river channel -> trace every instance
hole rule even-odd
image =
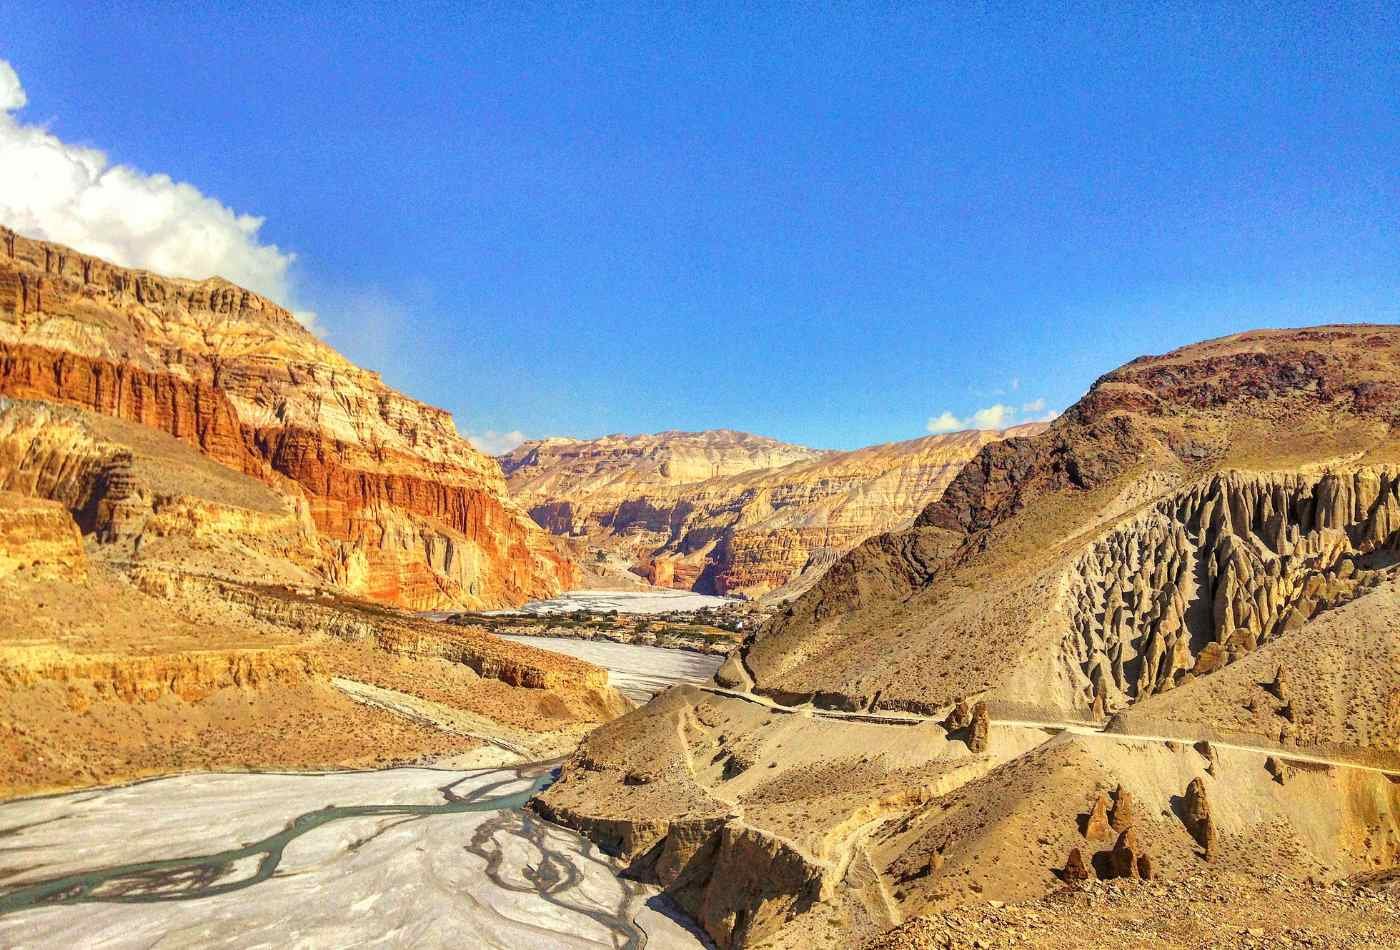
[[[316,774],[246,773],[192,774],[0,804],[0,947],[180,947],[393,946],[688,948],[704,946],[691,925],[649,886],[619,877],[616,863],[574,833],[543,821],[521,806],[554,775],[555,762],[468,771],[420,767]],[[642,679],[702,678],[685,659],[654,648],[632,647],[625,659],[641,663],[630,672]],[[612,667],[627,666],[615,652]]]

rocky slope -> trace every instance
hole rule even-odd
[[[525,444],[501,459],[512,493],[544,528],[582,542],[586,561],[614,555],[655,585],[778,599],[802,591],[843,554],[871,535],[907,527],[919,511],[939,494],[961,466],[984,445],[1003,436],[993,432],[962,432],[870,447],[850,452],[817,452],[740,433],[723,431],[628,437],[614,436],[590,442],[555,439]],[[1035,433],[1043,427],[1035,423],[1010,430],[1011,435]]]
[[[0,398],[0,764],[0,797],[192,769],[354,767],[487,754],[487,760],[554,755],[573,746],[582,731],[629,708],[597,666],[498,640],[484,631],[430,623],[399,609],[352,598],[320,573],[322,548],[305,499],[223,466],[182,440],[138,423],[52,403]]]
[[[1208,947],[1233,947],[1249,950],[1300,947],[1386,948],[1400,945],[1400,895],[1365,884],[1292,882],[1279,874],[1256,878],[1238,877],[1222,881],[1192,875],[1185,880],[1141,882],[1089,881],[1025,905],[967,907],[913,920],[867,944],[863,950],[943,950],[948,947],[993,949],[1033,946],[1039,950],[1116,950],[1125,946],[1186,950]]]
[[[0,580],[17,573],[37,577],[55,576],[76,579],[85,578],[87,569],[81,534],[66,508],[57,502],[23,496],[10,492],[0,492]]]
[[[376,374],[356,367],[309,333],[284,308],[218,278],[187,281],[121,268],[78,252],[0,229],[0,394],[75,405],[154,428],[174,436],[228,467],[262,481],[301,506],[315,530],[316,571],[350,593],[412,608],[504,606],[556,592],[574,582],[576,569],[508,497],[498,466],[457,435],[449,415],[385,387]]]
[[[1135,361],[1107,375],[1043,434],[986,444],[907,530],[878,536],[857,547],[729,658],[712,688],[677,692],[593,733],[538,806],[627,857],[637,873],[663,883],[721,946],[843,946],[914,916],[988,901],[1028,901],[1082,879],[1328,879],[1393,869],[1400,857],[1400,586],[1400,435],[1400,328],[1362,325],[1242,334]]]

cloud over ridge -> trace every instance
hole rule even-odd
[[[123,265],[196,280],[218,275],[291,307],[290,270],[294,255],[258,238],[263,218],[236,212],[190,184],[114,163],[99,149],[66,143],[41,125],[28,124],[14,114],[29,103],[20,79],[10,63],[0,58],[0,181],[0,223],[26,234],[61,243]],[[303,312],[297,316],[310,327],[314,314]]]
[[[1049,421],[1059,414],[1052,410],[1046,411],[1046,401],[1041,397],[1018,406],[998,403],[978,409],[966,417],[960,417],[947,410],[927,420],[926,428],[929,433],[940,434],[968,430],[999,430],[1023,423],[1037,421]]]
[[[495,456],[504,454],[514,449],[526,440],[525,434],[517,429],[504,433],[489,429],[479,433],[468,433],[466,437],[473,447],[487,455]]]

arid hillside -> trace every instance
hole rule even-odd
[[[190,444],[212,460],[257,479],[293,501],[314,527],[312,569],[345,592],[413,608],[505,606],[558,592],[576,580],[576,568],[508,497],[499,466],[458,435],[448,414],[398,393],[321,342],[277,304],[218,278],[188,281],[120,268],[65,247],[36,241],[0,228],[0,394],[73,405],[157,429]]]
[[[1252,332],[1134,361],[1108,374],[1043,433],[984,445],[908,528],[859,545],[731,655],[710,687],[679,690],[591,734],[538,807],[583,830],[667,888],[721,946],[849,946],[917,915],[931,915],[897,939],[939,939],[961,907],[1035,900],[1066,888],[1181,881],[1195,892],[1234,888],[1251,905],[1231,912],[1273,940],[1299,919],[1266,914],[1268,893],[1393,871],[1400,858],[1400,421],[1400,327],[1356,325]]]
[[[513,495],[547,530],[570,538],[583,563],[614,562],[658,585],[782,600],[806,589],[845,552],[874,534],[905,528],[982,446],[1005,436],[1038,432],[1043,424],[1028,424],[1004,433],[969,431],[873,446],[850,452],[818,452],[742,433],[724,431],[607,438],[590,442],[555,439],[525,444],[501,459]]]
[[[188,443],[150,427],[64,405],[0,398],[0,798],[190,770],[363,767],[405,762],[536,760],[570,749],[585,730],[629,708],[597,666],[496,639],[482,630],[433,624],[404,611],[347,596],[318,573],[321,555],[318,530],[301,500],[215,462]]]

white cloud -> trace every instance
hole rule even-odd
[[[517,447],[526,440],[525,434],[517,429],[507,432],[499,432],[492,430],[487,430],[481,433],[468,433],[467,438],[474,447],[485,454],[494,456],[506,453]]]
[[[17,110],[24,107],[27,103],[27,97],[17,74],[9,62],[0,59],[0,111],[5,112]]]
[[[1023,404],[1019,409],[1012,405],[998,403],[978,409],[966,417],[959,417],[949,410],[927,420],[926,429],[933,434],[938,434],[975,429],[986,430],[998,430],[1031,421],[1050,421],[1058,415],[1054,410],[1046,410],[1046,402],[1042,397]]]
[[[1017,412],[1014,407],[999,403],[974,411],[971,420],[971,428],[980,429],[999,429],[1011,424],[1010,420],[1014,418]]]
[[[961,420],[949,411],[945,411],[938,416],[929,419],[927,425],[928,433],[939,434],[961,430],[968,427]]]
[[[0,62],[0,223],[27,235],[59,242],[125,266],[196,279],[219,275],[291,307],[289,270],[295,256],[259,239],[263,218],[237,213],[189,183],[177,182],[164,174],[152,174],[124,165],[113,165],[102,150],[66,143],[40,125],[27,124],[13,114],[28,103],[18,75],[7,61]],[[296,313],[309,326],[315,326],[315,313],[303,310]]]
[[[319,322],[319,316],[318,311],[302,309],[296,309],[291,311],[294,317],[305,327],[319,337],[325,337],[325,329]]]

